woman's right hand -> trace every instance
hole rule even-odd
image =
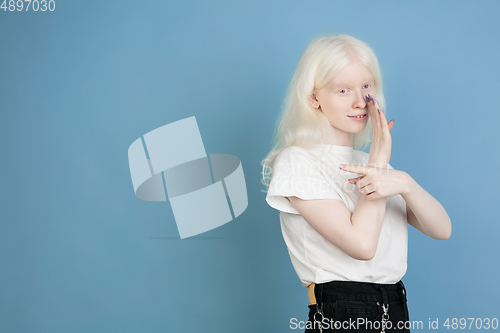
[[[372,138],[370,148],[368,166],[371,166],[387,168],[387,164],[389,163],[391,157],[392,139],[390,132],[394,125],[394,120],[392,120],[388,123],[383,112],[379,111],[379,107],[378,103],[373,96],[369,95],[364,98],[366,99],[368,111],[372,122]]]

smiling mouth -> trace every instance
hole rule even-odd
[[[366,118],[367,114],[363,114],[365,115],[352,116],[348,116],[348,117],[353,119],[356,120],[364,120]]]

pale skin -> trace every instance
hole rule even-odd
[[[353,134],[361,132],[366,127],[368,116],[372,121],[372,139],[370,149],[368,166],[345,165],[342,170],[362,175],[362,176],[348,180],[354,186],[358,187],[362,195],[352,214],[342,201],[333,199],[304,200],[294,196],[287,197],[296,209],[313,228],[326,239],[353,258],[360,260],[371,260],[375,255],[384,219],[387,197],[399,194],[406,200],[407,222],[421,232],[434,239],[445,240],[451,236],[451,220],[442,205],[424,189],[406,172],[387,168],[391,156],[392,138],[390,132],[394,125],[393,119],[388,123],[375,98],[374,80],[369,70],[358,61],[354,61],[337,74],[328,85],[320,89],[314,89],[310,97],[311,105],[326,116],[330,123],[335,137],[334,145],[352,146]],[[349,116],[366,114],[365,120],[355,120]]]

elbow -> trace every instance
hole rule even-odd
[[[445,240],[446,240],[450,238],[451,234],[451,226],[443,236],[444,237],[440,239]]]
[[[446,240],[450,238],[452,230],[451,221],[450,219],[447,226],[442,232],[434,237],[433,238],[437,240]]]
[[[352,243],[348,246],[339,248],[346,254],[354,259],[358,260],[367,261],[373,259],[375,255],[376,251],[376,245],[374,246],[370,246],[365,242],[361,242],[361,244],[359,243]]]
[[[374,246],[369,246],[366,243],[363,245],[358,246],[355,252],[350,255],[355,259],[364,261],[368,261],[373,259],[376,253],[376,245]]]
[[[434,239],[439,240],[446,240],[450,238],[451,234],[451,228],[449,228],[449,229],[445,231],[436,237],[434,237]]]
[[[368,261],[373,259],[374,257],[374,253],[373,255],[367,254],[366,255],[358,256],[352,258],[362,261]]]
[[[371,251],[367,252],[364,252],[358,255],[357,256],[355,259],[364,261],[368,261],[373,259],[375,255],[375,251]]]

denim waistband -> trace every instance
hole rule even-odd
[[[406,302],[406,290],[402,281],[401,280],[393,284],[383,284],[366,282],[348,281],[332,281],[324,283],[320,283],[313,286],[314,290],[314,296],[315,300],[312,299],[312,290],[309,291],[310,304],[325,302],[333,302],[338,300],[353,301],[371,301],[384,303],[386,304],[392,302]]]

